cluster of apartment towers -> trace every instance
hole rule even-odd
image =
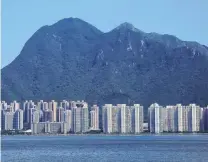
[[[9,105],[3,100],[1,104],[1,130],[31,130],[31,133],[35,134],[50,133],[54,134],[63,133],[63,134],[70,133],[86,133],[92,131],[98,131],[102,130],[103,133],[107,133],[138,134],[144,132],[145,129],[151,133],[174,132],[201,132],[208,131],[208,107],[203,108],[194,104],[192,104],[185,106],[178,104],[174,106],[168,106],[164,107],[159,105],[156,103],[152,104],[148,109],[148,123],[144,123],[144,112],[143,107],[139,104],[135,104],[132,106],[128,106],[125,104],[119,104],[115,105],[109,104],[105,104],[100,110],[97,105],[93,105],[89,111],[88,104],[84,101],[68,101],[64,100],[58,104],[56,101],[45,102],[42,100],[36,104],[31,100],[29,101],[25,101],[20,107],[20,103],[14,101]],[[98,120],[101,116],[101,120]],[[98,122],[102,121],[102,123]]]

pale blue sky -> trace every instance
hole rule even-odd
[[[208,46],[208,0],[2,0],[2,67],[8,64],[19,54],[25,43],[34,32],[44,25],[50,25],[61,19],[69,17],[75,17],[80,18],[94,25],[102,31],[106,32],[114,28],[125,21],[131,23],[136,27],[146,32],[154,32],[172,34],[184,40],[197,41]]]

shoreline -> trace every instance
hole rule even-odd
[[[10,135],[12,134],[8,135],[0,135],[3,136],[176,136],[191,135],[208,135],[208,133],[161,133],[157,134],[149,133],[143,133],[139,134],[16,134]]]

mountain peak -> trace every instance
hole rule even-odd
[[[61,20],[57,21],[60,22],[64,22],[62,21],[69,22],[75,22],[86,23],[88,23],[83,20],[75,17],[68,17],[70,18],[65,18]]]
[[[40,33],[40,35],[43,33],[48,35],[57,35],[61,38],[66,37],[73,36],[77,37],[77,35],[83,36],[88,38],[89,39],[96,37],[104,32],[101,31],[91,24],[81,19],[77,18],[69,17],[71,18],[65,18],[58,21],[53,24],[41,27],[36,33]]]
[[[121,30],[125,29],[126,31],[126,29],[131,30],[135,32],[142,32],[140,30],[134,27],[131,23],[125,22],[121,24],[115,29],[120,30]]]
[[[71,18],[65,18],[60,20],[51,26],[60,26],[65,27],[74,26],[74,27],[81,26],[86,26],[84,27],[89,26],[91,26],[89,27],[95,28],[94,26],[83,20],[82,19],[70,17]]]

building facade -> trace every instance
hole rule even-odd
[[[99,107],[97,105],[93,105],[91,108],[90,115],[90,126],[92,130],[99,130]]]
[[[53,113],[53,122],[56,122],[57,121],[56,117],[57,119],[57,114],[56,116],[57,110],[57,101],[56,103],[53,99],[50,103],[49,101],[49,111],[50,109]]]
[[[72,111],[70,110],[66,110],[64,113],[64,121],[67,125],[67,132],[71,132],[72,130]]]
[[[22,130],[23,128],[23,110],[19,109],[17,110],[16,110],[15,114],[14,112],[13,126],[15,130]]]
[[[144,115],[143,110],[143,106],[142,106],[138,104],[134,104],[133,109],[133,119],[135,119],[131,122],[133,122],[132,126],[134,123],[133,132],[133,133],[138,134],[138,133],[142,133],[143,131]]]
[[[163,118],[164,108],[156,103],[152,104],[148,109],[148,116],[149,120],[148,118],[149,124],[149,131],[152,133],[161,133],[163,132],[164,116]]]
[[[14,117],[14,112],[3,112],[2,117],[2,130],[13,130],[14,129],[13,125],[14,119],[13,121]]]
[[[107,104],[103,106],[103,115],[102,113],[103,119],[103,132],[106,133],[120,133],[124,134],[135,133],[137,134],[143,132],[143,108],[142,106],[138,104],[134,104],[134,106],[128,106],[125,104],[119,104],[115,106],[114,106],[111,104]]]
[[[89,117],[88,104],[86,102],[82,101],[76,101],[78,102],[72,101],[70,105],[70,109],[72,110],[72,132],[75,133],[84,133],[88,131],[89,129]]]
[[[67,132],[67,124],[64,122],[40,122],[38,123],[33,123],[32,126],[31,131],[32,129],[32,134],[40,134],[44,133],[55,134],[66,134]]]

